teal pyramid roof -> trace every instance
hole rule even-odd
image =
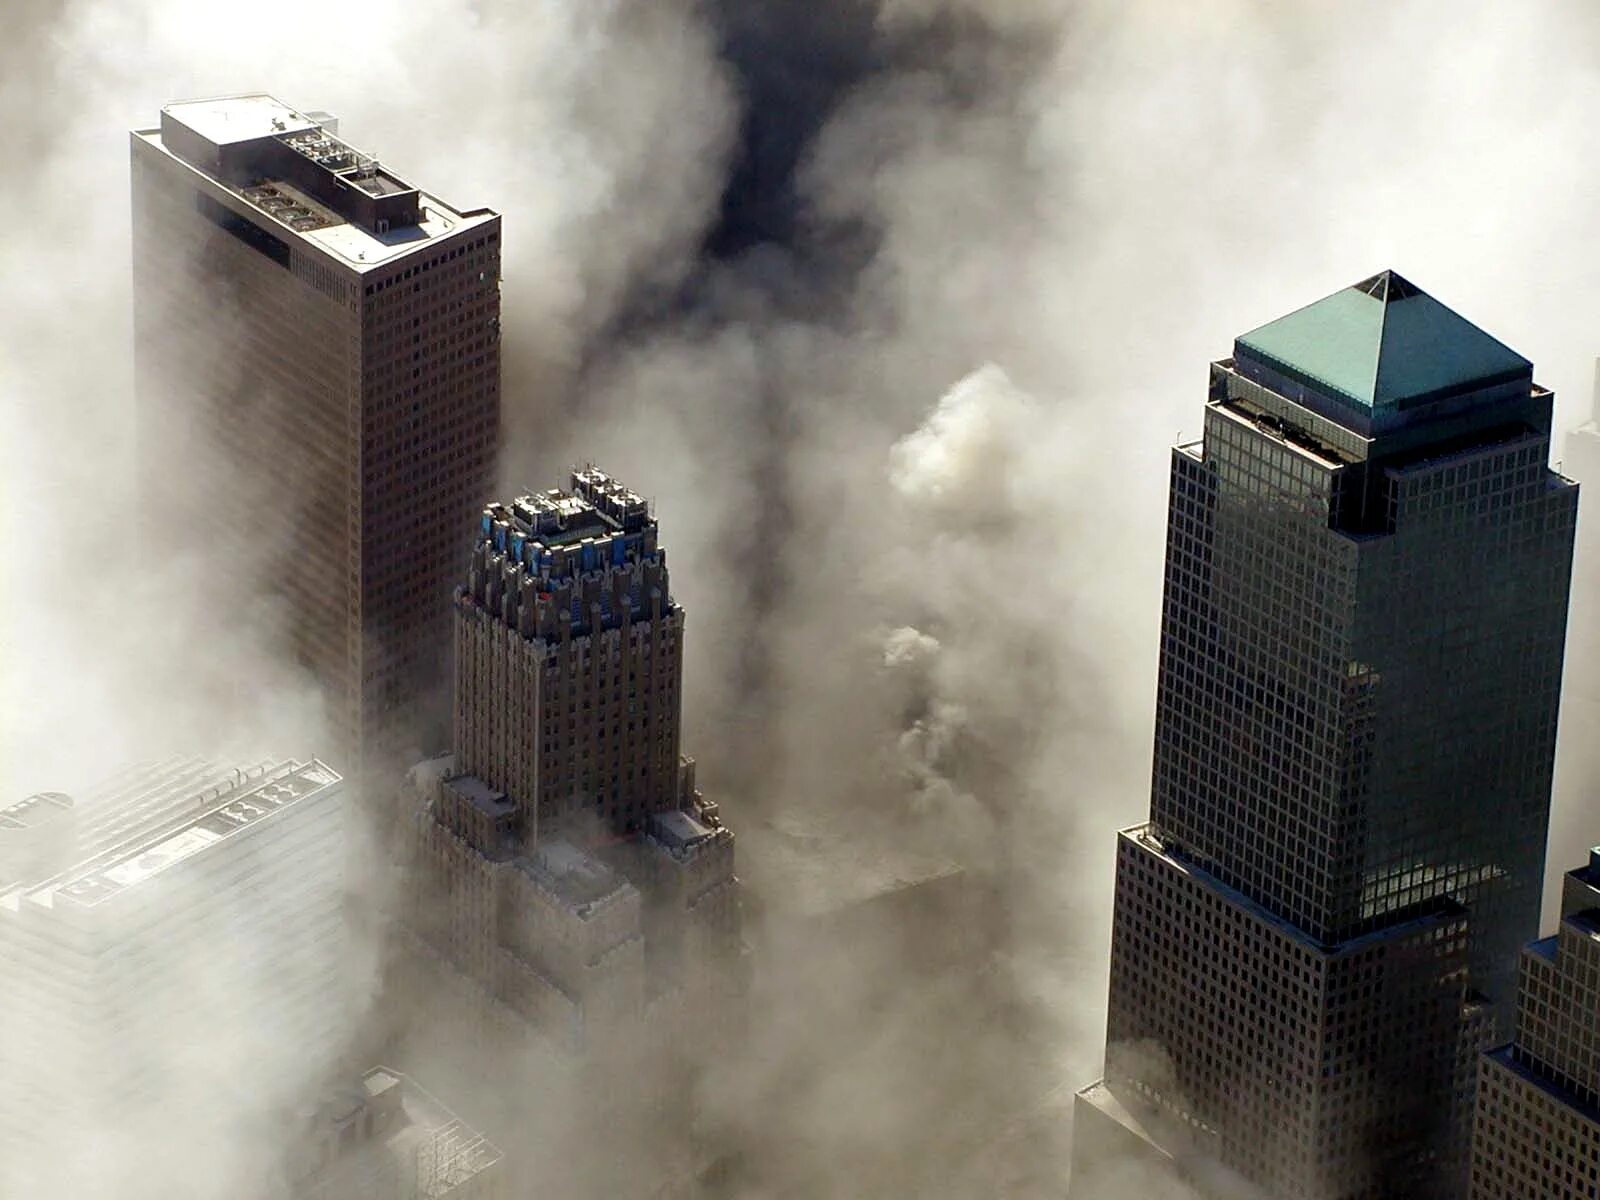
[[[1236,338],[1235,356],[1251,358],[1334,397],[1370,411],[1391,410],[1426,396],[1459,392],[1476,383],[1488,384],[1531,373],[1531,363],[1394,272],[1385,271]]]

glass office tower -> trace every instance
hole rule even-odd
[[[1586,866],[1568,872],[1563,882],[1560,922],[1556,934],[1529,943],[1521,953],[1515,1040],[1486,1053],[1481,1060],[1472,1151],[1471,1200],[1517,1200],[1522,1197],[1576,1197],[1600,1194],[1600,848],[1593,848]]]
[[[1516,949],[1537,926],[1578,489],[1547,468],[1553,394],[1533,383],[1530,363],[1390,271],[1238,337],[1232,358],[1212,365],[1203,442],[1174,449],[1150,822],[1120,835],[1105,1081],[1079,1095],[1080,1143],[1092,1159],[1095,1129],[1136,1124],[1141,1105],[1172,1126],[1196,1161],[1217,1160],[1284,1197],[1458,1194],[1474,1058],[1514,1003]]]

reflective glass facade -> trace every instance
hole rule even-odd
[[[1471,1200],[1535,1200],[1542,1197],[1590,1197],[1600,1194],[1600,849],[1594,849],[1586,866],[1568,873],[1564,881],[1561,922],[1556,935],[1528,944],[1521,956],[1515,1040],[1484,1055],[1481,1061],[1472,1149]]]
[[[1516,950],[1537,922],[1561,671],[1577,488],[1548,469],[1550,392],[1530,388],[1528,404],[1495,403],[1478,430],[1449,424],[1438,442],[1408,436],[1392,454],[1380,440],[1359,447],[1364,457],[1315,437],[1282,396],[1268,409],[1261,389],[1230,364],[1215,366],[1203,446],[1174,451],[1151,821],[1167,842],[1250,897],[1326,943],[1372,931],[1445,895],[1471,906],[1474,983],[1502,1007],[1513,996]]]
[[[1203,441],[1173,450],[1150,819],[1119,842],[1105,1081],[1078,1096],[1117,1136],[1150,1142],[1205,1192],[1196,1162],[1207,1158],[1276,1196],[1344,1200],[1463,1195],[1477,1054],[1510,1024],[1518,946],[1537,928],[1578,488],[1548,468],[1552,399],[1526,361],[1399,277],[1384,273],[1236,340],[1234,357],[1212,364]],[[1149,1130],[1178,1129],[1188,1151]]]

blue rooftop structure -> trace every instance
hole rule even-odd
[[[1236,338],[1234,360],[1241,371],[1276,389],[1288,384],[1296,399],[1327,401],[1367,433],[1400,424],[1400,413],[1509,384],[1531,380],[1531,363],[1394,272],[1384,271]]]

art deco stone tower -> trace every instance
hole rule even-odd
[[[500,217],[487,209],[460,210],[418,189],[337,137],[337,120],[324,113],[305,114],[263,94],[168,104],[157,127],[132,133],[133,249],[139,452],[143,498],[156,526],[216,546],[219,558],[268,579],[286,611],[289,646],[326,690],[335,740],[328,757],[369,768],[380,758],[401,771],[416,755],[392,761],[404,747],[438,748],[445,738],[450,596],[464,569],[472,524],[487,492],[498,443]]]
[[[501,1008],[580,1042],[629,1022],[666,995],[686,996],[689,1020],[697,1019],[699,1000],[728,981],[741,946],[733,835],[695,785],[694,762],[679,754],[684,613],[673,600],[656,521],[642,498],[593,468],[573,473],[570,489],[525,495],[484,510],[465,586],[458,589],[455,608],[455,755],[417,769],[422,805],[416,867],[420,880],[410,921],[422,944]]]
[[[572,492],[529,495],[485,511],[472,557],[469,584],[457,594],[455,744],[460,768],[517,798],[522,831],[535,841],[541,824],[570,822],[587,814],[617,833],[634,833],[657,810],[686,808],[693,778],[680,779],[679,745],[683,614],[670,596],[665,550],[657,544],[657,526],[643,499],[592,468],[572,475]]]
[[[1390,271],[1237,338],[1233,358],[1212,364],[1203,442],[1174,449],[1150,820],[1119,835],[1105,1080],[1079,1094],[1077,1169],[1087,1180],[1112,1143],[1227,1169],[1283,1198],[1460,1195],[1474,1058],[1512,1008],[1516,949],[1537,925],[1578,489],[1547,468],[1553,395],[1532,382],[1530,363]]]

